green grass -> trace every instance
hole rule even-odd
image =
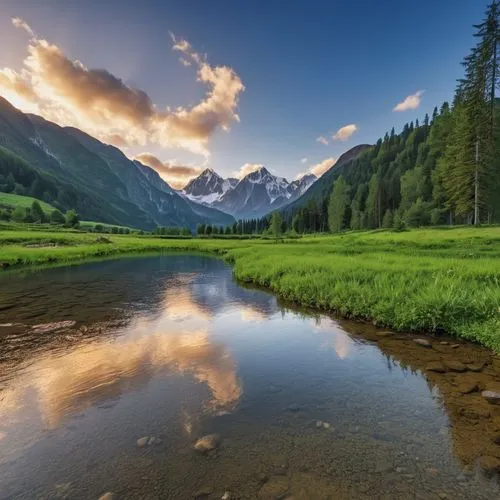
[[[119,228],[128,229],[131,231],[140,231],[139,229],[127,226],[123,226],[106,223],[102,222],[92,221],[86,221],[86,220],[80,222],[80,227],[85,230],[92,229],[97,225],[101,225],[106,230],[110,230],[114,227]]]
[[[15,208],[15,207],[19,206],[23,208],[31,208],[33,202],[38,201],[41,207],[45,214],[49,215],[56,208],[51,205],[45,202],[32,197],[26,196],[16,195],[18,194],[0,192],[0,206],[9,207]]]
[[[62,232],[0,231],[0,263],[4,268],[34,264],[40,265],[112,256],[122,253],[157,252],[176,250],[218,254],[234,264],[234,274],[240,280],[269,288],[283,298],[300,304],[338,313],[346,317],[356,318],[401,331],[447,333],[479,342],[500,353],[500,227],[482,228],[426,229],[398,233],[378,231],[330,236],[313,236],[278,242],[270,240],[194,239],[163,239],[130,235],[105,235],[112,243],[97,243],[95,234]],[[58,246],[33,247],[50,244]]]

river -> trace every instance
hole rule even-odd
[[[374,498],[487,499],[500,497],[497,478],[493,471],[500,456],[500,409],[485,402],[479,391],[500,381],[500,360],[482,348],[453,340],[424,337],[433,347],[416,344],[414,336],[395,334],[366,325],[292,308],[265,291],[245,288],[233,281],[230,268],[218,259],[178,254],[153,257],[130,258],[52,269],[6,273],[0,277],[0,498],[44,498],[97,499],[108,492],[116,498],[229,499],[263,498],[326,499]],[[435,363],[447,366],[443,373],[429,370]]]

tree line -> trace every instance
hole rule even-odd
[[[426,115],[423,120],[407,123],[399,134],[392,130],[353,160],[336,171],[331,190],[325,198],[308,201],[306,206],[283,212],[282,229],[303,233],[329,230],[335,232],[347,229],[358,229],[418,227],[426,225],[500,223],[500,134],[499,129],[500,103],[495,94],[499,84],[498,52],[499,36],[499,1],[494,1],[487,8],[484,22],[474,26],[476,44],[463,62],[465,76],[460,79],[451,105],[446,102],[439,108],[435,107],[431,117]]]

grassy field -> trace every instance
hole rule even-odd
[[[33,202],[38,201],[41,207],[45,214],[49,215],[56,208],[51,205],[43,201],[27,196],[23,196],[15,194],[9,193],[0,192],[0,206],[2,206],[14,208],[18,206],[25,208],[31,208]]]
[[[314,236],[277,242],[270,240],[192,239],[166,239],[126,235],[106,235],[107,242],[94,234],[55,232],[8,231],[0,232],[0,264],[5,268],[35,264],[39,265],[113,256],[121,253],[179,251],[209,252],[223,257],[234,264],[234,274],[240,280],[267,287],[285,299],[304,305],[335,312],[347,317],[357,318],[402,331],[444,332],[477,341],[500,353],[500,228],[423,229],[398,233],[379,231],[331,236]]]

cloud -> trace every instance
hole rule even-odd
[[[357,126],[354,124],[349,124],[338,129],[336,133],[332,135],[332,139],[335,140],[346,141],[355,133],[359,130]]]
[[[304,157],[299,161],[304,164],[308,162],[308,158]]]
[[[408,96],[401,102],[396,105],[392,110],[398,112],[415,109],[419,107],[422,95],[424,91],[420,90],[413,94]]]
[[[30,105],[29,112],[36,112],[45,118],[61,125],[78,127],[103,140],[107,137],[119,136],[130,146],[152,144],[167,148],[180,148],[205,156],[209,156],[208,141],[218,129],[228,131],[232,123],[240,121],[237,110],[240,95],[244,88],[242,81],[232,69],[226,66],[211,66],[204,57],[195,52],[187,41],[174,39],[173,50],[182,52],[184,61],[197,66],[197,80],[206,86],[207,90],[201,101],[191,107],[182,107],[159,109],[143,90],[132,87],[105,69],[90,69],[78,60],[70,60],[59,47],[33,35],[28,44],[28,54],[23,63],[23,70],[17,72],[9,68],[0,69],[0,92],[5,91],[23,111]],[[30,27],[19,18],[15,18],[14,25],[33,33]]]
[[[263,167],[263,164],[250,163],[246,163],[238,170],[233,172],[233,176],[239,179],[241,179],[247,175],[253,172],[258,170]]]
[[[308,174],[312,174],[319,178],[335,164],[338,158],[330,157],[316,164],[311,166],[308,171],[304,172],[298,174],[296,178],[299,179],[303,177]]]
[[[13,19],[12,17],[12,24],[17,28],[23,29],[29,34],[34,37],[35,37],[35,33],[34,32],[31,28],[25,21],[18,17],[14,17]]]
[[[317,142],[324,145],[328,145],[329,143],[328,139],[323,136],[319,136],[316,140],[316,142]]]
[[[155,170],[167,183],[175,189],[181,189],[192,179],[200,175],[203,170],[203,167],[179,165],[172,161],[163,162],[153,155],[149,153],[143,153],[135,157],[135,159]]]

